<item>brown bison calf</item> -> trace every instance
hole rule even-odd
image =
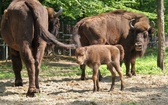
[[[92,46],[81,47],[77,48],[76,51],[76,55],[77,63],[81,65],[85,64],[89,66],[89,67],[93,69],[93,75],[92,77],[94,85],[93,91],[99,91],[99,79],[97,79],[98,77],[98,71],[101,64],[107,64],[107,69],[109,69],[112,75],[112,82],[111,86],[110,91],[112,91],[115,83],[115,78],[116,74],[113,68],[114,67],[118,73],[120,77],[121,83],[121,90],[125,89],[124,88],[123,77],[122,72],[120,66],[120,60],[123,60],[124,56],[124,50],[122,46],[120,45],[114,45],[116,46],[110,45],[90,45]]]

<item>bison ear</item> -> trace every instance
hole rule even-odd
[[[152,27],[150,28],[149,28],[148,32],[150,35],[154,33],[155,31],[156,30]]]
[[[149,22],[151,23],[151,27],[149,28],[148,32],[151,36],[155,31],[156,30],[152,27],[155,27],[155,22],[153,21]]]

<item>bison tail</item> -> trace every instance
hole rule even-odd
[[[35,5],[32,3],[30,2],[32,1],[25,1],[25,3],[32,12],[33,13],[33,17],[35,22],[35,28],[36,32],[41,38],[47,42],[51,42],[65,48],[70,48],[75,49],[76,48],[74,44],[65,44],[57,40],[56,37],[52,34],[46,29],[42,26],[39,20],[38,10],[37,12]]]
[[[123,61],[125,53],[124,54],[124,49],[122,45],[115,45],[120,51],[120,60]]]

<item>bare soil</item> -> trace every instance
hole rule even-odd
[[[6,79],[0,80],[0,105],[168,105],[168,76],[158,75],[138,75],[131,78],[126,78],[128,77],[124,76],[125,87],[125,91],[120,91],[120,81],[118,76],[117,78],[114,90],[109,92],[109,91],[111,84],[111,77],[109,76],[104,76],[101,82],[100,81],[100,86],[101,90],[98,92],[94,92],[92,91],[93,87],[93,82],[91,79],[91,75],[87,75],[87,80],[84,81],[80,80],[80,76],[75,76],[71,77],[67,76],[43,77],[40,77],[40,81],[41,93],[36,94],[36,97],[30,98],[31,97],[26,97],[26,94],[28,86],[28,78],[23,78],[24,83],[24,87],[14,87],[14,79]]]

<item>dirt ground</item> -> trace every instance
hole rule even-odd
[[[91,75],[87,75],[87,80],[83,81],[79,80],[80,76],[75,76],[71,77],[67,76],[45,77],[40,77],[40,81],[41,93],[36,94],[36,97],[32,98],[28,97],[26,97],[26,94],[28,86],[28,78],[23,78],[24,83],[23,87],[13,87],[14,81],[13,79],[6,79],[0,80],[0,105],[167,105],[168,103],[168,76],[158,75],[138,75],[131,78],[124,77],[125,86],[125,90],[124,91],[120,91],[120,81],[118,76],[116,82],[115,86],[114,91],[109,92],[110,87],[111,83],[111,77],[109,76],[104,76],[102,81],[100,82],[100,86],[101,90],[98,92],[94,92],[92,91],[93,87],[93,82],[91,79]]]

